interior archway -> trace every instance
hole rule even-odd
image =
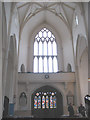
[[[63,98],[60,92],[56,89],[52,87],[47,85],[48,86],[44,86],[39,88],[33,92],[32,97],[32,114],[34,117],[43,118],[59,118],[62,114],[63,116]],[[42,106],[37,105],[39,104],[38,100],[40,100],[39,98],[41,98],[41,105]],[[54,99],[56,96],[56,103],[54,106]],[[35,107],[35,101],[37,97],[36,105],[37,104]],[[48,107],[47,104],[47,96],[48,98]],[[43,102],[45,103],[44,106],[45,105],[43,108]],[[51,98],[52,96],[52,100],[51,102]],[[52,101],[52,105],[51,107],[51,103]],[[45,102],[44,100],[45,98]]]

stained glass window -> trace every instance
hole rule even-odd
[[[52,72],[57,72],[58,70],[57,54],[57,47],[56,40],[52,32],[47,29],[48,28],[44,28],[35,36],[34,47],[34,55],[33,59],[34,57],[33,72],[35,73],[39,73],[37,72],[41,73]]]
[[[42,96],[42,109],[46,108],[45,107],[45,96]]]
[[[38,108],[41,108],[41,96],[38,96]]]
[[[53,99],[53,105],[55,109],[56,107],[56,96],[54,96]]]
[[[35,96],[34,101],[34,108],[37,109],[37,96]]]
[[[54,97],[50,96],[50,108],[53,108],[53,98]]]
[[[36,93],[34,99],[34,109],[55,109],[56,107],[56,102],[57,104],[56,99],[56,92],[40,92],[40,91]]]
[[[49,108],[49,99],[47,95],[46,98],[46,108]]]

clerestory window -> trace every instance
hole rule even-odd
[[[55,36],[51,33],[53,32],[50,32],[47,28],[43,28],[35,37],[34,46],[34,56],[33,60],[34,58],[33,71],[35,73],[48,73],[46,72],[50,73],[59,71],[58,70],[58,66],[57,55],[57,46]]]

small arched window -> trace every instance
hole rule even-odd
[[[35,37],[34,46],[34,57],[33,62],[34,60],[33,68],[33,72],[36,73],[45,73],[50,72],[48,73],[56,72],[58,71],[58,67],[57,54],[57,46],[55,36],[51,33],[53,32],[50,32],[47,28],[43,28]]]
[[[21,68],[21,72],[25,72],[25,68],[24,64],[22,64],[20,70]]]
[[[72,69],[71,64],[68,64],[67,68],[67,72],[72,72]]]

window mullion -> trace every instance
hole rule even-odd
[[[38,69],[37,67],[38,71],[36,72],[39,72],[39,41],[38,43],[38,57],[37,55],[38,61],[38,67],[37,65]]]
[[[57,72],[58,70],[58,62],[57,57],[56,55],[57,65]]]
[[[54,66],[53,57],[53,42],[51,42],[52,50],[52,72],[54,72],[54,67],[53,64]]]
[[[42,57],[43,67],[43,74],[44,72],[44,57]]]
[[[42,71],[44,74],[44,56],[43,58],[44,52],[44,42],[42,42],[42,65],[43,69],[42,67],[43,71]]]
[[[47,42],[47,72],[49,72],[49,67],[48,56],[49,58],[48,53],[48,40]]]
[[[47,73],[48,71],[48,56],[47,58]]]
[[[52,57],[52,72],[54,72],[54,65],[53,67],[54,64],[53,59],[53,55]]]
[[[52,56],[53,54],[53,42],[51,42],[52,50]]]

